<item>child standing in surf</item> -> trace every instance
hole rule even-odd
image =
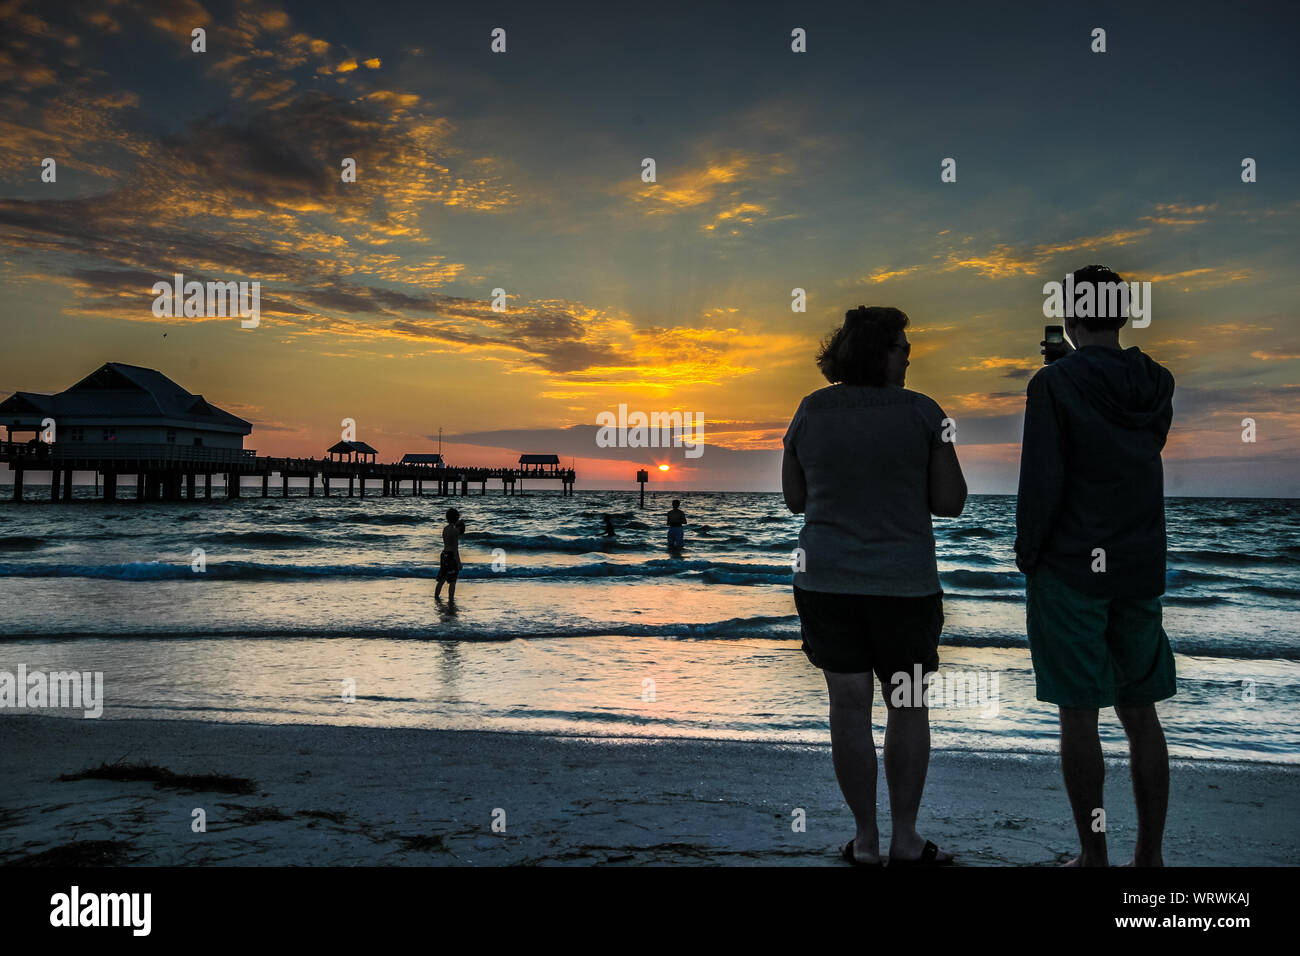
[[[449,508],[446,513],[447,523],[442,531],[443,543],[435,592],[435,600],[439,600],[444,582],[449,588],[448,596],[449,602],[454,603],[457,579],[462,566],[459,554],[459,539],[465,532],[465,524],[456,508]]]

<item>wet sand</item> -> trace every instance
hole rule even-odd
[[[839,865],[835,851],[855,829],[834,778],[829,747],[728,741],[563,737],[491,732],[139,720],[91,720],[9,714],[1,717],[0,864],[71,861],[137,865],[463,865],[576,864]],[[957,853],[961,865],[1057,865],[1076,849],[1057,760],[1048,756],[935,752],[919,823],[923,834]],[[1174,764],[1165,854],[1168,865],[1293,865],[1300,843],[1300,767],[1182,760]],[[177,774],[216,774],[253,781],[245,794],[231,782],[207,781],[198,789],[105,779],[58,780],[105,763],[152,764]],[[1131,856],[1135,822],[1127,767],[1113,761],[1108,763],[1107,804],[1112,863]],[[882,834],[889,833],[883,771],[879,786]],[[206,815],[206,832],[194,832],[195,809]],[[791,828],[799,809],[807,821],[804,833]]]

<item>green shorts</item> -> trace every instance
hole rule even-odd
[[[1142,706],[1172,697],[1176,692],[1175,664],[1170,643],[1162,625],[1162,606],[1159,598],[1114,598],[1089,596],[1072,588],[1042,566],[1026,577],[1027,633],[1037,685],[1037,699],[1064,707],[1090,709],[1117,706]]]

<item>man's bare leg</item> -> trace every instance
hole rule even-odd
[[[1061,762],[1064,780],[1081,846],[1081,856],[1066,865],[1083,866],[1109,866],[1105,833],[1094,829],[1097,820],[1096,811],[1103,808],[1105,768],[1098,731],[1098,710],[1060,707]]]
[[[1167,812],[1169,791],[1169,767],[1167,746],[1155,706],[1151,704],[1135,707],[1116,707],[1116,712],[1127,734],[1130,748],[1130,763],[1138,820],[1138,834],[1133,862],[1134,866],[1163,866],[1162,843]]]

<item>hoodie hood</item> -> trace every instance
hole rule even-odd
[[[1125,428],[1156,430],[1162,437],[1167,434],[1172,420],[1173,377],[1169,371],[1152,360],[1137,347],[1119,350],[1096,346],[1088,346],[1071,352],[1050,366],[1067,380],[1107,419]]]

